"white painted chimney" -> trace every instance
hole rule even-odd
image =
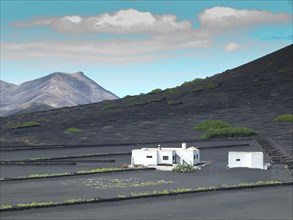
[[[182,149],[186,149],[186,143],[182,143]]]

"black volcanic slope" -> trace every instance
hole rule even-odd
[[[292,123],[279,124],[271,121],[280,114],[292,113],[293,94],[292,53],[293,46],[291,45],[278,51],[246,64],[205,79],[199,82],[156,93],[136,96],[93,104],[68,108],[63,108],[54,110],[1,118],[1,146],[11,145],[36,144],[110,144],[177,141],[197,139],[201,133],[190,130],[199,121],[207,119],[220,119],[237,126],[243,126],[253,128],[273,144],[292,154]],[[28,121],[39,121],[42,126],[18,129],[9,129],[13,125]],[[81,129],[82,133],[76,134],[64,133],[64,130],[72,127]]]

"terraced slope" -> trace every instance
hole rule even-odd
[[[292,45],[234,69],[229,70],[203,80],[189,83],[164,91],[156,91],[152,93],[99,103],[21,115],[1,118],[1,145],[46,144],[103,144],[153,142],[177,141],[198,139],[201,132],[190,130],[197,123],[206,119],[220,119],[236,126],[243,126],[252,128],[258,131],[262,138],[268,139],[287,153],[292,156],[292,123],[277,123],[272,120],[280,114],[292,113],[293,91]],[[17,124],[29,121],[38,121],[41,126],[10,129]],[[79,131],[75,133],[63,132],[69,128],[75,128]]]

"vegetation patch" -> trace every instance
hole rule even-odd
[[[27,122],[16,124],[9,127],[12,129],[17,129],[21,128],[36,127],[41,126],[41,123],[36,121],[27,121]]]
[[[273,119],[275,120],[272,121],[280,123],[289,122],[293,122],[293,114],[282,114],[284,115],[280,115]]]
[[[188,193],[205,191],[209,191],[227,189],[232,188],[230,189],[242,187],[245,188],[245,187],[262,186],[267,186],[279,184],[282,184],[282,182],[278,181],[256,181],[258,182],[250,183],[241,183],[234,185],[228,185],[224,184],[221,186],[198,187],[196,188],[181,188],[169,190],[156,191],[150,192],[152,193],[145,192],[131,193],[131,197],[149,197],[155,195],[166,195],[175,194]],[[125,195],[121,195],[120,193],[119,197],[122,198],[128,197]]]
[[[199,139],[206,140],[213,138],[226,138],[243,137],[247,137],[255,135],[258,135],[258,133],[254,130],[250,128],[242,127],[232,127],[228,128],[212,129],[210,129],[204,134]]]
[[[86,174],[95,173],[108,172],[119,171],[123,170],[127,170],[127,168],[122,168],[115,167],[111,168],[101,168],[89,170],[85,170],[77,171],[78,174]]]
[[[194,92],[206,90],[214,89],[219,87],[219,84],[214,83],[210,83],[204,86],[199,87],[193,90]]]
[[[230,124],[220,120],[204,120],[191,129],[194,130],[206,131],[207,132],[200,136],[200,139],[205,140],[207,140],[213,138],[226,138],[243,137],[247,137],[259,134],[254,130],[250,128],[242,127],[234,127]]]
[[[137,178],[130,178],[126,179],[118,178],[91,178],[81,182],[81,185],[85,185],[86,186],[91,187],[102,190],[108,189],[121,188],[140,187],[149,186],[153,186],[165,184],[170,184],[175,182],[171,181],[163,180],[158,180],[148,181]],[[71,184],[71,183],[70,179],[69,181],[65,182],[65,184]]]
[[[135,98],[135,96],[128,95],[127,94],[124,98],[129,101],[136,99]]]
[[[175,166],[172,170],[173,172],[182,173],[190,173],[195,171],[195,169],[192,165],[186,164],[183,165],[179,164]]]
[[[165,94],[171,95],[169,94],[174,94],[178,93],[178,89],[176,88],[170,88],[165,90]]]
[[[191,81],[185,82],[180,86],[185,87],[190,86],[195,84],[203,80],[202,78],[197,78]]]
[[[16,178],[4,179],[6,178],[1,178],[0,181],[14,180],[18,180],[37,179],[45,178],[62,177],[69,176],[82,175],[98,173],[118,172],[123,171],[145,170],[151,170],[154,168],[131,168],[133,169],[127,168],[122,168],[114,167],[112,168],[101,168],[89,170],[81,170],[76,172],[66,173],[68,172],[60,173],[56,173],[48,174],[50,173],[38,174],[32,174],[28,176],[20,177]]]
[[[146,105],[152,103],[165,101],[166,100],[165,96],[164,98],[154,99],[144,102],[131,103],[127,105],[129,106],[139,106]]]
[[[201,130],[206,131],[210,129],[215,129],[228,128],[232,127],[232,125],[228,123],[221,120],[215,119],[213,120],[205,120],[199,123],[194,127],[193,126],[192,130]]]
[[[118,108],[118,106],[114,104],[108,104],[110,105],[106,105],[101,108],[103,110],[109,110]]]
[[[82,132],[82,130],[77,128],[70,128],[64,131],[66,133],[77,134]]]
[[[161,92],[162,90],[158,88],[156,89],[155,89],[148,93],[151,94],[156,94]]]

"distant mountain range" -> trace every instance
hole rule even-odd
[[[1,80],[0,89],[1,102],[0,103],[0,116],[4,116],[29,112],[47,110],[55,108],[100,102],[100,101],[117,99],[119,97],[105,89],[86,76],[81,72],[71,74],[58,72],[56,72],[44,77],[23,83],[19,85],[10,84]]]

